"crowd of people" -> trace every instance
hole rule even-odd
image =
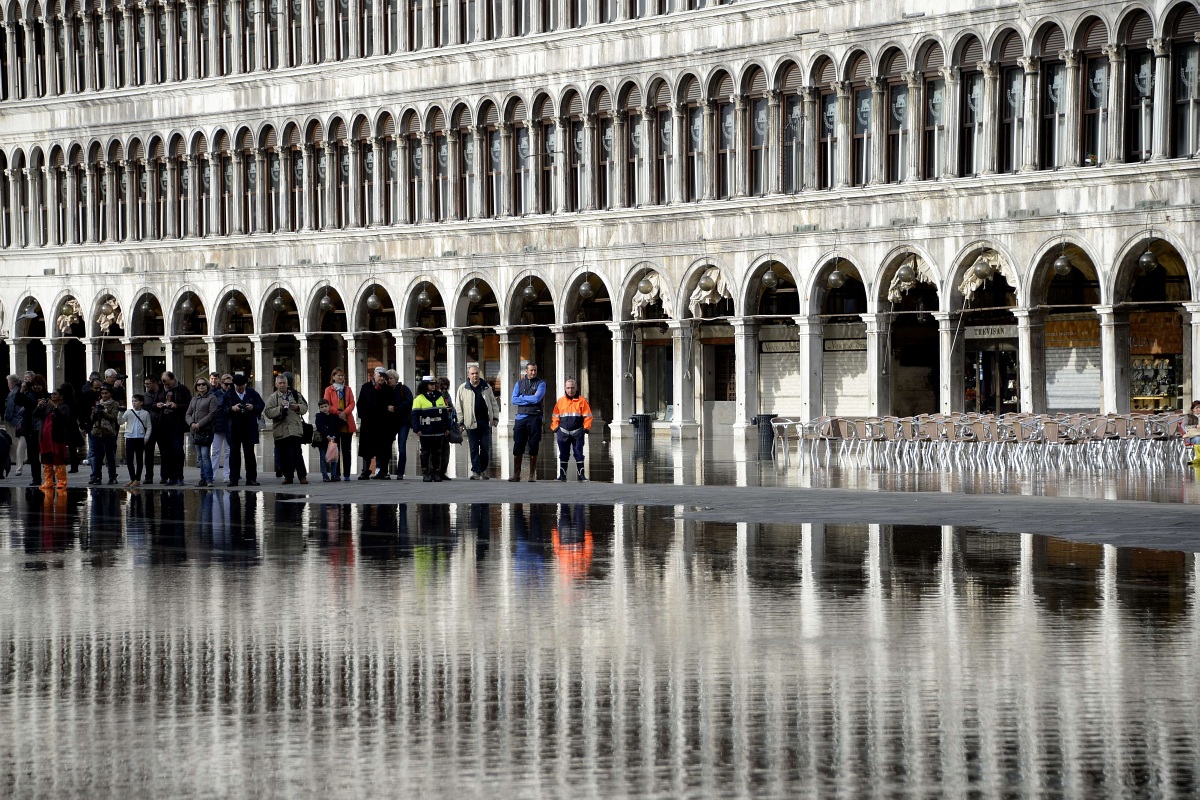
[[[455,389],[445,377],[424,376],[411,391],[396,371],[377,366],[357,393],[347,384],[345,371],[337,367],[314,407],[296,387],[292,373],[276,374],[265,398],[243,374],[211,374],[186,387],[171,371],[145,378],[142,393],[128,394],[125,377],[112,370],[93,374],[79,392],[67,384],[50,388],[44,376],[32,372],[9,376],[0,441],[0,478],[29,469],[29,484],[50,493],[67,489],[68,475],[87,465],[89,485],[118,485],[118,440],[124,438],[124,464],[131,489],[155,482],[156,465],[160,485],[183,486],[187,447],[193,447],[200,476],[197,486],[260,486],[256,449],[269,425],[276,473],[284,485],[309,483],[303,448],[315,448],[322,481],[350,480],[353,470],[351,451],[356,436],[361,466],[357,480],[405,479],[410,436],[418,437],[417,470],[424,482],[446,481],[454,444],[465,444],[469,455],[471,480],[488,480],[492,463],[494,430],[500,422],[500,402],[477,365],[468,365],[466,380]],[[521,481],[523,459],[528,459],[528,480],[533,481],[546,420],[546,385],[534,363],[528,363],[510,398],[516,412],[511,481]],[[549,427],[556,439],[559,463],[557,479],[565,482],[572,457],[578,481],[585,481],[584,438],[592,430],[592,412],[575,379],[567,379],[563,396],[553,405]]]

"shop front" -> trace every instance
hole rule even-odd
[[[964,326],[965,359],[964,380],[964,409],[968,412],[986,414],[1000,414],[1020,411],[1018,333],[1016,324],[987,324]]]
[[[1131,409],[1134,413],[1186,408],[1182,379],[1185,373],[1183,355],[1183,326],[1178,310],[1164,311],[1138,311],[1129,313],[1130,373],[1130,393]]]

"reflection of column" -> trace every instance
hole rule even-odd
[[[347,361],[346,366],[346,376],[347,384],[356,392],[366,382],[367,366],[366,362],[367,356],[367,349],[364,336],[356,333],[344,333],[343,336],[346,342]],[[314,398],[309,398],[311,405]]]
[[[695,341],[695,323],[690,320],[669,320],[667,325],[672,337],[672,360],[675,418],[672,424],[672,433],[675,438],[694,438],[698,436],[698,428],[695,415],[696,398],[694,369]]]
[[[578,353],[578,340],[574,329],[561,325],[549,326],[555,338],[555,370],[557,397],[565,394],[565,382],[568,377],[576,380],[578,385],[580,380],[577,363]],[[580,393],[583,394],[583,388],[580,384]]]
[[[1200,389],[1200,303],[1183,303],[1188,319],[1184,342],[1184,373],[1182,377],[1182,392],[1185,398],[1194,398]]]
[[[125,369],[128,376],[126,384],[131,394],[144,384],[143,346],[141,342],[131,338],[125,338],[121,340],[124,349],[125,359]]]
[[[891,317],[883,314],[862,314],[861,317],[866,327],[867,351],[868,408],[871,416],[884,416],[891,413],[891,386],[892,376],[888,374],[891,367],[890,337]]]
[[[466,363],[465,359],[466,349],[466,335],[461,329],[453,328],[443,328],[442,332],[446,342],[447,354],[446,377],[450,380],[452,398],[458,386],[465,382]]]
[[[1169,58],[1172,50],[1170,40],[1155,38],[1146,42],[1155,55],[1155,71],[1153,91],[1153,148],[1151,160],[1159,160],[1167,157],[1167,139],[1170,120],[1170,94],[1171,84],[1169,70]]]
[[[962,412],[964,402],[964,359],[963,340],[956,330],[957,318],[949,312],[935,312],[934,315],[938,322],[939,338],[940,407],[942,413]]]
[[[494,330],[499,338],[501,409],[501,418],[500,433],[502,437],[507,436],[516,417],[511,403],[511,396],[514,385],[519,380],[520,332],[504,327],[499,327]]]
[[[612,439],[618,439],[629,435],[631,428],[627,420],[634,409],[634,381],[630,365],[633,345],[633,330],[624,326],[620,323],[606,323],[612,335],[612,388],[613,418],[609,425]]]
[[[415,368],[415,336],[413,332],[394,328],[391,332],[395,343],[396,353],[396,368],[403,382],[411,386],[417,378]]]
[[[735,433],[747,434],[753,425],[752,418],[760,412],[758,373],[758,328],[756,320],[739,317],[731,320],[734,331],[736,395],[734,426]]]
[[[1127,413],[1130,408],[1130,343],[1128,314],[1119,312],[1111,305],[1095,306],[1100,321],[1102,372],[1102,394],[1101,413]]]
[[[793,318],[797,326],[799,342],[801,392],[800,397],[801,415],[804,420],[810,421],[824,414],[823,401],[823,324],[819,317],[800,316]]]
[[[219,338],[216,336],[207,336],[203,338],[207,347],[208,371],[210,373],[214,372],[221,373],[225,371],[219,362]]]
[[[269,389],[273,376],[273,342],[269,337],[255,334],[249,336],[254,351],[253,356],[254,373],[250,378],[251,386],[257,386],[262,391]]]
[[[1020,407],[1022,413],[1045,413],[1047,408],[1046,387],[1044,312],[1039,310],[1014,309],[1018,330],[1018,356]]]

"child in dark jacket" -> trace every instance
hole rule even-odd
[[[338,440],[342,422],[340,418],[332,411],[329,401],[323,398],[319,401],[319,410],[315,418],[314,427],[321,437],[322,446],[318,448],[322,478],[325,482],[342,480],[341,475],[338,469],[338,464],[340,457],[338,450]]]

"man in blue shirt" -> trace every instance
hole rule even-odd
[[[521,459],[528,447],[529,471],[529,481],[536,481],[536,464],[543,423],[543,410],[542,406],[546,390],[546,383],[537,377],[538,369],[536,363],[530,362],[526,365],[525,375],[513,388],[511,400],[517,411],[514,432],[514,454],[513,473],[509,480],[515,482],[520,480],[521,468]]]

